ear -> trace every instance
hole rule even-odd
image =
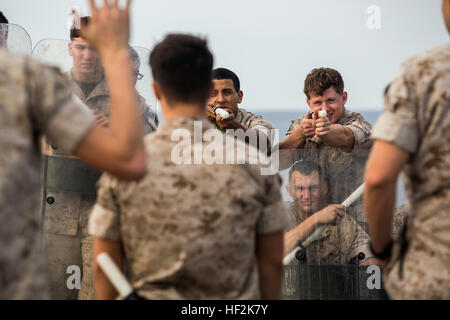
[[[291,197],[293,197],[292,194],[292,189],[290,184],[287,184],[285,187],[286,190]]]
[[[238,101],[237,101],[239,105],[242,101],[243,97],[243,92],[241,89],[238,93]]]
[[[153,82],[152,85],[152,87],[154,94],[158,101],[161,101],[161,95],[162,97],[160,89],[156,82]]]
[[[68,45],[68,51],[70,56],[74,56],[73,55],[72,49],[73,50],[72,42],[69,42]]]
[[[343,104],[345,105],[346,102],[348,98],[348,94],[345,90],[343,93]]]
[[[321,189],[322,195],[326,195],[328,191],[328,184],[326,182],[322,182],[324,183],[321,183]]]
[[[306,102],[309,108],[312,110],[312,108],[310,104],[310,99],[308,98],[306,98]]]

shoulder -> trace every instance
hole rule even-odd
[[[248,125],[249,128],[254,127],[252,126],[260,125],[265,127],[269,129],[273,129],[273,125],[267,120],[265,119],[260,115],[255,114],[246,110],[247,109],[239,108],[239,111],[238,116],[242,117],[243,118],[239,121],[244,124],[244,123]]]

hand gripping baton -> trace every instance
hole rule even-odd
[[[97,261],[109,280],[118,292],[121,297],[125,300],[143,300],[133,289],[123,274],[114,262],[107,253],[103,252],[97,255]]]
[[[348,207],[354,203],[363,193],[364,191],[365,183],[363,183],[345,200],[341,204],[347,207]],[[322,232],[326,227],[327,226],[321,226],[317,228],[316,228],[314,232],[305,240],[302,243],[302,247],[306,247],[311,243],[317,239],[317,238]],[[295,257],[296,251],[301,248],[297,245],[289,254],[284,257],[283,262],[284,265],[288,265]]]

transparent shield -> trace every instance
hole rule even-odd
[[[72,41],[53,39],[43,39],[33,48],[33,57],[46,64],[58,67],[67,77],[70,81],[74,92],[92,111],[102,125],[108,126],[108,121],[111,109],[111,103],[108,85],[105,78],[103,66],[99,55],[89,44],[89,43],[81,38],[77,38]],[[130,48],[130,52],[132,59],[132,67],[130,71],[133,75],[135,82],[136,89],[139,95],[139,103],[145,134],[155,130],[158,124],[158,120],[154,108],[154,98],[151,92],[151,75],[148,63],[149,50],[141,47]]]
[[[14,53],[26,54],[27,55],[31,54],[32,45],[30,36],[26,30],[22,27],[18,25],[14,24],[0,24],[0,47],[5,48],[10,51]]]
[[[362,199],[363,192],[364,172],[370,149],[361,149],[347,150],[324,147],[318,148],[287,150],[280,150],[280,162],[283,169],[279,172],[283,181],[283,197],[287,204],[289,220],[288,233],[291,237],[291,242],[285,244],[285,267],[282,294],[282,299],[387,299],[381,283],[381,271],[369,266],[375,262],[368,248],[370,237]],[[394,218],[402,225],[403,210],[396,210]],[[394,236],[398,226],[394,225]]]

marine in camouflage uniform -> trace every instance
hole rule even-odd
[[[243,101],[243,92],[240,88],[240,81],[236,74],[230,70],[223,68],[218,68],[213,70],[213,83],[214,87],[211,95],[208,101],[208,117],[216,126],[216,128],[226,133],[234,134],[236,130],[241,129],[249,136],[253,135],[258,138],[256,147],[265,153],[270,153],[271,146],[274,138],[272,129],[274,129],[273,125],[261,116],[252,113],[237,106]],[[225,110],[230,114],[230,118],[226,119],[222,119],[219,115],[215,114],[215,108],[221,108]],[[259,146],[259,137],[262,132],[261,141],[266,140],[267,145],[263,146]],[[227,129],[232,131],[227,133]],[[264,146],[267,149],[263,151]],[[252,140],[248,139],[247,142]]]
[[[92,274],[93,240],[89,235],[87,231],[88,216],[95,202],[96,194],[95,184],[100,174],[59,150],[57,145],[53,143],[52,148],[46,154],[57,157],[49,158],[45,167],[44,186],[44,235],[48,268],[52,275],[50,283],[50,291],[53,299],[89,299],[95,299]],[[74,58],[74,64],[73,69],[65,74],[71,83],[73,92],[85,103],[87,107],[103,120],[106,126],[110,115],[111,101],[108,87],[98,54],[91,48],[86,40],[80,37],[78,29],[71,29],[71,54]],[[143,97],[138,95],[145,135],[155,130],[158,123],[157,115],[147,106]],[[70,289],[65,285],[70,275],[65,271],[72,265],[80,267],[82,274],[80,290]],[[91,64],[90,73],[83,70],[88,76],[87,81],[78,81],[74,75],[81,73],[82,63]]]
[[[318,165],[311,161],[297,163],[290,171],[290,181],[286,189],[295,201],[289,203],[289,226],[288,231],[285,235],[285,253],[291,251],[299,241],[304,242],[311,231],[320,226],[326,226],[316,239],[304,248],[306,252],[305,259],[301,263],[297,258],[285,267],[283,290],[283,297],[298,299],[298,288],[302,285],[299,281],[300,265],[306,264],[315,266],[326,265],[346,265],[353,262],[369,263],[372,256],[368,249],[369,236],[356,221],[344,211],[342,206],[327,206],[327,184]],[[364,258],[359,261],[358,254],[364,253]]]
[[[0,87],[0,120],[2,131],[0,142],[2,153],[0,160],[0,213],[0,299],[39,299],[48,298],[44,257],[42,247],[40,215],[38,211],[39,203],[40,170],[41,160],[39,142],[40,135],[44,134],[54,141],[66,152],[72,152],[94,124],[94,118],[77,97],[68,89],[69,85],[64,76],[55,69],[41,66],[29,59],[11,56],[0,49],[0,77],[3,81]]]
[[[402,65],[396,77],[390,85],[385,96],[385,110],[373,129],[373,138],[376,144],[385,142],[406,159],[404,165],[400,164],[399,168],[403,168],[403,175],[406,193],[410,204],[410,215],[406,230],[394,246],[389,264],[384,273],[385,286],[390,296],[395,299],[450,299],[450,133],[450,45],[446,44],[411,58]],[[386,152],[374,154],[373,162],[378,164]],[[446,10],[450,20],[450,2],[445,0]],[[368,174],[377,174],[372,170],[368,167]]]
[[[280,162],[281,169],[286,169],[297,161],[310,160],[319,164],[327,178],[329,186],[329,197],[330,203],[341,203],[357,188],[363,183],[365,165],[372,143],[370,139],[371,125],[361,114],[348,110],[345,106],[347,97],[341,75],[335,70],[326,68],[319,68],[312,71],[305,81],[305,90],[311,110],[306,116],[293,120],[286,134],[287,138],[280,142]],[[304,136],[293,143],[294,147],[286,143],[298,134],[298,130],[302,130],[302,121],[309,119],[313,116],[313,112],[320,109],[328,112],[327,118],[332,125],[346,131],[348,141],[349,134],[354,143],[347,147],[337,146],[335,142],[326,144],[323,137],[317,133],[319,128],[312,128],[312,135]],[[362,198],[351,206],[350,213],[367,232],[368,229],[362,205]],[[328,137],[334,133],[330,132]]]
[[[147,152],[148,174],[140,183],[127,184],[105,174],[100,180],[97,201],[90,218],[89,227],[90,233],[96,238],[121,242],[128,265],[132,284],[140,296],[150,299],[260,299],[258,272],[255,250],[256,236],[285,231],[287,215],[281,197],[279,175],[261,176],[258,165],[176,164],[171,159],[172,151],[177,144],[171,137],[177,128],[190,133],[188,145],[194,135],[195,118],[179,117],[163,122],[154,134],[145,137]],[[216,145],[225,160],[227,152],[234,152],[241,157],[246,154],[246,144],[225,135],[223,145]],[[203,131],[215,129],[208,120],[196,121],[202,124]],[[197,145],[202,143],[205,148],[208,143],[199,141]]]

